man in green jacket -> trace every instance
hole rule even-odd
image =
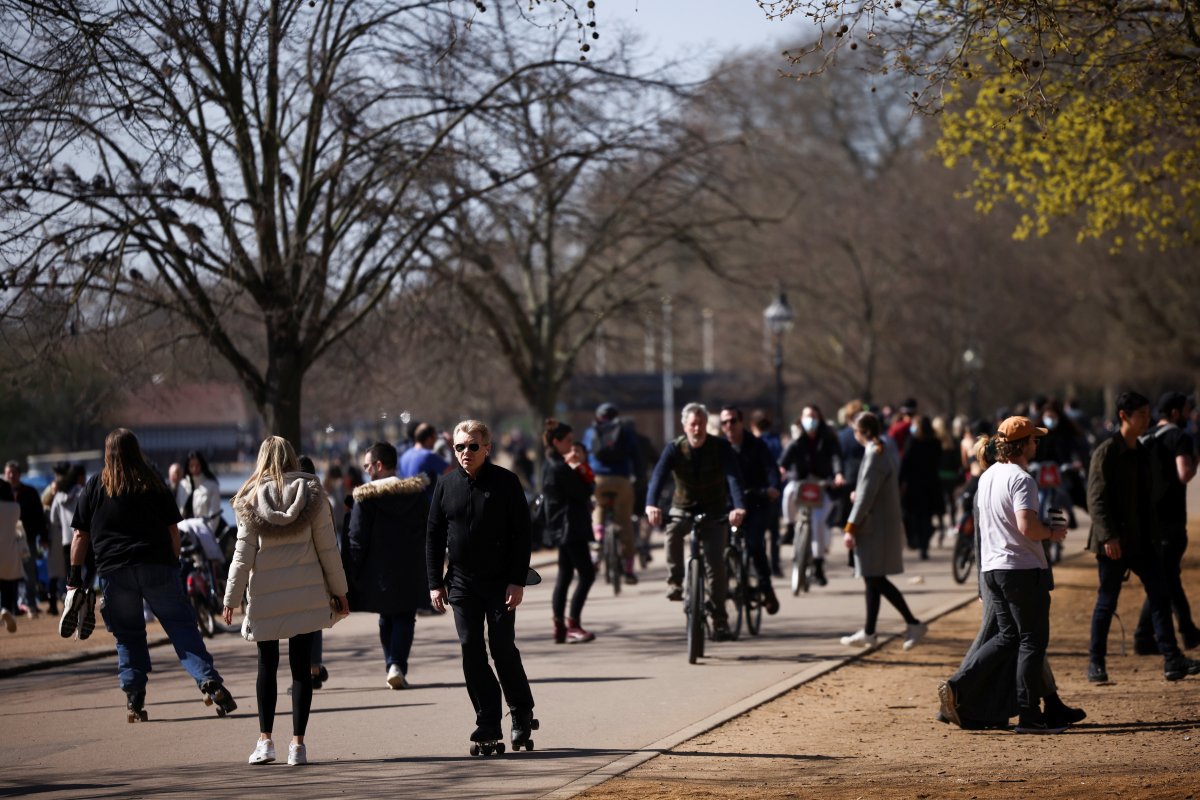
[[[1098,557],[1099,587],[1092,620],[1087,678],[1092,682],[1107,682],[1106,657],[1107,638],[1126,571],[1132,571],[1142,582],[1150,607],[1156,643],[1164,659],[1164,677],[1171,682],[1200,672],[1200,662],[1186,658],[1179,649],[1174,632],[1171,610],[1158,552],[1151,469],[1147,449],[1137,440],[1150,424],[1150,404],[1147,398],[1135,392],[1124,392],[1116,402],[1120,428],[1111,438],[1098,445],[1092,456],[1088,479],[1088,506],[1092,521],[1087,548]]]

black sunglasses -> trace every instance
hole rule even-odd
[[[480,448],[480,444],[473,442],[471,443],[457,443],[453,445],[456,452],[461,453],[465,450],[469,450],[472,452],[477,452]]]

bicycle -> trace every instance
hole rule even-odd
[[[824,490],[829,481],[807,479],[800,482],[797,493],[797,501],[801,510],[801,518],[795,535],[791,579],[791,589],[794,596],[808,592],[813,582],[812,529],[812,510],[824,505]]]
[[[965,583],[969,577],[975,565],[974,524],[973,514],[967,511],[963,516],[958,526],[957,535],[952,561],[952,571],[955,582],[959,584]]]
[[[688,663],[693,664],[704,656],[705,638],[713,638],[715,630],[715,608],[711,600],[706,597],[705,573],[698,528],[708,518],[705,513],[687,514],[693,522],[689,534],[689,556],[685,566],[684,595],[684,608],[686,620]],[[731,627],[731,639],[736,639]],[[727,612],[730,601],[726,598]]]
[[[764,603],[757,574],[751,562],[744,535],[740,528],[734,527],[731,530],[731,543],[726,552],[726,561],[730,587],[729,591],[737,612],[737,626],[730,626],[736,637],[740,634],[741,622],[745,619],[747,632],[754,637],[760,632]]]
[[[624,572],[620,547],[620,530],[616,522],[614,508],[615,504],[616,492],[600,492],[599,497],[599,504],[602,510],[601,547],[601,554],[605,569],[606,581],[613,586],[614,595],[619,595]]]

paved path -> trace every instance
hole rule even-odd
[[[662,749],[837,663],[848,655],[836,637],[861,627],[862,589],[843,564],[844,551],[836,544],[830,586],[793,599],[781,585],[782,612],[764,619],[763,636],[708,647],[709,658],[694,667],[686,663],[681,605],[664,600],[662,550],[641,584],[614,598],[608,586],[598,582],[586,608],[586,624],[599,638],[589,645],[557,646],[550,641],[549,595],[555,571],[545,569],[546,584],[530,591],[518,615],[518,637],[542,724],[536,751],[484,760],[466,754],[474,717],[464,688],[451,617],[420,617],[410,674],[414,689],[399,693],[386,688],[374,617],[357,613],[326,634],[325,657],[332,678],[316,696],[307,738],[312,763],[307,769],[245,765],[257,734],[254,693],[255,647],[230,634],[217,639],[212,647],[218,666],[241,706],[231,719],[216,719],[167,648],[151,650],[156,667],[148,691],[149,724],[127,725],[113,659],[69,665],[0,680],[0,797],[30,795],[40,798],[214,796],[491,798],[565,796]],[[946,549],[925,563],[910,560],[907,573],[897,580],[917,616],[929,615],[969,600],[971,588],[952,583]],[[283,752],[290,728],[289,698],[281,696],[275,734]],[[895,612],[885,604],[879,631],[897,634],[904,627]],[[1081,548],[1084,536],[1075,534],[1071,552]]]

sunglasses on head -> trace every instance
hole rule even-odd
[[[456,452],[461,453],[469,449],[472,452],[477,452],[480,448],[480,444],[473,442],[471,443],[457,443],[453,445]]]

